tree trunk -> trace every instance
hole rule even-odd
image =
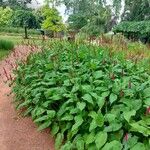
[[[27,27],[25,27],[25,39],[28,39]]]

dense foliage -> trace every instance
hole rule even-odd
[[[144,21],[134,22],[136,21],[132,22],[126,21],[127,22],[122,22],[113,29],[114,32],[120,32],[127,36],[129,38],[141,39],[144,38],[145,40],[145,42],[150,42],[150,21]]]
[[[114,31],[119,32],[128,32],[128,33],[130,32],[135,33],[146,34],[150,34],[150,21],[143,21],[135,22],[131,22],[127,21],[129,22],[125,21],[127,22],[122,22],[114,28]]]
[[[1,7],[0,8],[0,24],[1,28],[3,26],[9,25],[11,17],[12,17],[13,11],[13,10],[8,7],[5,8]]]
[[[42,23],[42,28],[45,29],[55,32],[59,32],[64,30],[65,28],[65,27],[62,21],[62,17],[60,16],[58,11],[56,10],[58,9],[52,8],[51,8],[47,5],[43,7],[41,11],[42,13],[42,15],[44,19]]]
[[[149,20],[150,18],[150,0],[124,0],[125,4],[124,9],[124,11],[122,15],[122,20],[131,21],[138,21]]]
[[[14,47],[14,43],[12,41],[0,39],[0,49],[3,50],[12,50]]]
[[[55,145],[56,149],[68,150],[75,149],[82,150],[87,149],[95,150],[99,149],[106,150],[110,150],[114,149],[119,150],[138,150],[150,150],[150,75],[143,68],[138,66],[138,64],[127,61],[122,62],[115,58],[112,53],[105,51],[98,47],[83,45],[77,45],[63,42],[59,43],[57,40],[57,43],[50,44],[50,50],[45,50],[40,53],[32,55],[26,60],[26,63],[21,63],[15,72],[16,76],[15,82],[13,90],[16,95],[16,101],[17,109],[21,109],[25,110],[24,115],[31,115],[35,123],[39,126],[39,130],[46,128],[51,128],[51,133],[56,136]]]
[[[36,18],[31,11],[23,10],[16,10],[18,11],[14,11],[14,13],[12,17],[11,22],[12,26],[17,27],[23,27],[34,28],[38,28],[39,26],[38,22],[37,22]]]

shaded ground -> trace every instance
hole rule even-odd
[[[0,64],[0,75],[1,73],[0,80],[0,150],[54,150],[54,141],[52,137],[50,136],[49,131],[37,132],[37,128],[36,127],[30,118],[25,118],[19,117],[19,116],[15,110],[12,103],[13,97],[12,95],[8,96],[11,90],[3,81],[7,79],[6,78],[3,67],[4,68],[8,71],[7,72],[11,73],[12,68],[9,64],[11,64],[15,63],[16,58],[17,57],[12,54],[7,58],[6,62],[4,59]],[[22,55],[19,57],[25,57],[29,50],[30,49],[24,46],[19,46],[16,50],[16,55]],[[8,59],[10,61],[8,64]],[[21,53],[20,53],[21,50],[23,52]],[[18,54],[17,51],[19,51],[19,52]]]

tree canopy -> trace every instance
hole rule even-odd
[[[0,7],[0,26],[4,26],[8,25],[12,15],[13,11],[11,8],[7,7],[6,8]]]
[[[12,26],[17,27],[22,27],[33,28],[37,28],[39,27],[39,23],[37,22],[36,18],[31,11],[25,10],[15,10],[13,15],[11,21]]]
[[[42,23],[42,27],[43,29],[47,29],[52,31],[57,32],[61,31],[65,29],[65,27],[62,21],[62,17],[60,16],[58,11],[56,10],[58,9],[52,8],[51,8],[47,5],[43,7],[42,10],[42,15],[44,18],[43,22]]]

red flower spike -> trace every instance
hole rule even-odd
[[[127,132],[124,138],[126,142],[127,140],[128,142],[129,137]]]
[[[146,115],[149,115],[150,113],[150,105],[146,110]]]

